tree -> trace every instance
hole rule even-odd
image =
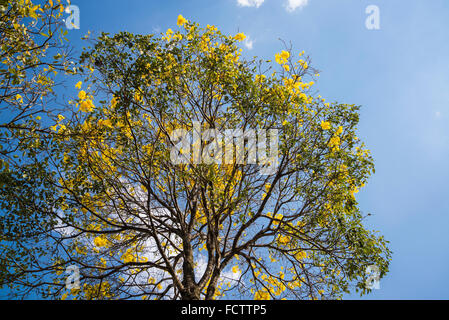
[[[27,212],[21,211],[21,203],[16,207],[7,206],[8,194],[19,193],[30,203],[37,196],[31,188],[21,187],[30,182],[30,178],[36,182],[46,169],[45,163],[35,167],[36,154],[26,160],[21,150],[34,148],[39,142],[39,135],[48,135],[50,131],[47,124],[52,121],[57,103],[54,90],[62,82],[57,73],[74,74],[73,66],[70,61],[70,49],[65,42],[66,30],[62,28],[61,20],[64,10],[60,0],[39,4],[29,0],[5,1],[0,2],[0,113],[0,187],[5,198],[0,201],[2,209],[0,213],[0,249],[1,253],[0,264],[0,286],[8,277],[7,259],[18,265],[26,264],[31,255],[41,252],[41,247],[23,246],[27,239],[37,233],[36,226],[50,223],[51,219],[43,219],[32,211]]]
[[[0,6],[1,15],[0,22],[0,45],[1,49],[0,86],[0,109],[2,116],[0,123],[0,139],[2,147],[10,147],[6,149],[0,149],[0,153],[3,157],[15,151],[16,144],[12,144],[16,129],[31,130],[42,117],[51,115],[48,105],[55,98],[52,94],[56,85],[55,78],[59,71],[71,75],[74,71],[69,59],[70,50],[64,43],[67,31],[61,27],[61,20],[64,10],[60,0],[54,2],[50,1],[43,5],[34,3],[30,0],[19,0],[17,1],[4,1]]]
[[[27,185],[30,192],[46,195],[29,199],[27,195],[10,192],[4,202],[4,208],[17,206],[56,221],[38,242],[48,244],[45,259],[30,259],[27,268],[15,268],[9,284],[22,294],[39,289],[50,297],[85,299],[131,298],[154,299],[212,299],[222,297],[266,299],[335,299],[356,286],[363,294],[371,290],[365,286],[367,265],[377,265],[382,278],[388,270],[390,252],[384,239],[365,229],[355,195],[374,171],[371,155],[356,135],[359,107],[352,105],[329,103],[312,92],[316,72],[302,53],[296,62],[290,47],[275,56],[275,62],[243,59],[237,43],[246,37],[242,33],[232,36],[223,35],[214,25],[204,28],[179,16],[177,32],[169,30],[160,37],[122,32],[113,36],[102,34],[88,51],[82,54],[80,63],[96,70],[87,76],[71,106],[52,126],[53,134],[39,138],[39,145],[24,145],[23,152],[46,160],[52,172],[33,178],[40,180]],[[62,273],[71,265],[79,267],[82,287],[67,291]],[[224,140],[220,134],[232,129],[236,139]],[[268,157],[277,149],[278,157]]]

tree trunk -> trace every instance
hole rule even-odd
[[[182,300],[200,300],[200,294],[199,289],[195,281],[194,266],[193,254],[189,239],[185,240],[183,246],[184,250],[183,273],[183,279],[182,284],[183,282],[184,289],[181,293]]]

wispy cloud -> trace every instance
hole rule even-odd
[[[245,45],[245,46],[248,50],[252,50],[253,48],[254,42],[256,41],[252,40],[249,36],[247,36],[243,44]]]
[[[287,11],[292,12],[296,10],[297,8],[301,8],[307,5],[308,4],[308,0],[288,0],[286,6]]]
[[[263,4],[264,0],[237,0],[237,2],[239,6],[248,7],[255,7],[257,8]]]

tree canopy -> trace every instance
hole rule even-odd
[[[71,52],[65,37],[67,31],[62,28],[61,19],[65,8],[59,0],[41,4],[28,0],[13,1],[5,0],[0,2],[0,119],[0,185],[2,196],[0,200],[1,210],[0,233],[0,286],[8,282],[6,276],[11,271],[9,262],[13,261],[15,266],[26,265],[33,254],[43,254],[43,248],[21,245],[43,230],[36,226],[51,225],[51,217],[46,218],[36,212],[23,210],[22,205],[29,204],[41,196],[40,201],[45,201],[45,191],[41,194],[35,194],[33,189],[25,187],[22,184],[35,183],[39,178],[34,172],[47,170],[44,163],[39,169],[36,165],[36,153],[28,160],[23,150],[27,148],[32,149],[39,144],[38,136],[50,132],[45,118],[50,119],[54,117],[53,111],[57,108],[55,90],[61,83],[60,73],[65,76],[74,74],[75,70],[70,60]],[[7,199],[15,192],[25,199],[23,203],[19,202],[12,203]],[[36,180],[30,180],[34,176]]]
[[[114,35],[102,34],[82,53],[75,73],[84,78],[76,83],[77,96],[68,102],[65,109],[41,121],[34,119],[35,131],[20,130],[21,139],[16,151],[22,155],[1,169],[2,249],[13,251],[2,258],[1,284],[10,286],[15,295],[25,295],[36,292],[50,298],[97,299],[214,299],[218,298],[291,299],[336,299],[355,288],[364,293],[371,291],[365,284],[367,266],[376,265],[383,277],[388,270],[390,252],[383,237],[365,228],[355,195],[374,171],[373,161],[368,150],[356,135],[359,113],[359,106],[326,102],[314,89],[317,74],[309,58],[286,47],[276,55],[274,61],[243,58],[239,43],[245,39],[243,32],[230,36],[222,33],[214,26],[203,27],[180,16],[176,27],[160,35],[139,35],[123,32]],[[80,271],[80,288],[67,290],[64,278],[66,267],[75,265]],[[257,159],[250,159],[252,144],[248,132],[267,142],[268,149],[257,143]],[[12,252],[21,248],[24,263],[17,265]],[[20,226],[31,219],[36,222],[28,235]],[[174,134],[181,130],[192,134],[186,139]],[[279,152],[275,159],[266,156],[275,149]],[[229,141],[223,136],[226,132],[235,134]],[[39,252],[29,251],[31,244],[40,248]],[[276,132],[277,136],[264,137],[267,132]],[[262,171],[268,163],[272,172]],[[252,161],[269,158],[268,162]],[[198,155],[202,161],[192,161]]]

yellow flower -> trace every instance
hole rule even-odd
[[[80,105],[80,110],[83,112],[92,112],[95,107],[92,101],[90,100],[85,100],[87,101],[83,101]]]
[[[285,65],[281,66],[285,69],[284,70],[288,72],[289,70],[290,72],[290,67],[287,65]]]
[[[321,128],[324,130],[328,130],[332,127],[331,126],[329,122],[322,121],[321,124]]]
[[[255,81],[258,82],[263,82],[266,78],[266,76],[264,75],[256,75],[255,77]]]
[[[276,63],[281,64],[283,63],[283,60],[281,56],[279,56],[281,55],[277,53],[276,55],[275,53],[275,59]]]
[[[334,151],[339,149],[339,145],[341,144],[341,141],[339,137],[335,135],[329,140],[328,146]]]
[[[343,127],[341,126],[339,126],[336,132],[336,135],[340,135],[343,131]]]
[[[131,249],[127,249],[127,251],[121,256],[123,257],[121,257],[124,262],[124,263],[128,263],[136,261],[135,260],[135,258],[133,254],[131,253]]]
[[[270,190],[271,186],[271,184],[270,183],[266,183],[265,186],[265,191],[268,192]]]
[[[239,33],[233,38],[238,41],[242,41],[246,39],[246,35],[245,37],[244,33]]]
[[[21,95],[19,94],[17,94],[15,98],[17,98],[15,99],[21,102],[19,103],[23,103],[23,99]]]
[[[284,50],[280,53],[275,54],[275,61],[279,64],[283,64],[287,63],[289,56],[290,58],[290,53]]]
[[[232,271],[234,273],[238,273],[239,271],[239,270],[238,266],[233,266]]]
[[[80,80],[75,86],[75,88],[80,89],[81,89],[82,83]]]
[[[105,126],[111,128],[113,128],[112,124],[110,119],[102,120],[101,118],[98,122],[98,125],[101,126]]]
[[[282,245],[286,245],[291,241],[290,237],[283,235],[279,235],[278,240],[278,242]]]
[[[280,55],[282,59],[286,60],[290,57],[290,53],[287,51],[285,51],[283,50]]]
[[[351,192],[352,197],[354,197],[354,194],[359,192],[359,189],[357,187],[353,187],[355,188],[351,189],[350,194]]]
[[[81,90],[78,94],[78,98],[82,100],[84,100],[86,97],[86,92],[83,90]]]
[[[270,300],[271,298],[268,292],[266,291],[260,290],[256,292],[255,295],[254,299],[257,300]]]
[[[81,126],[81,127],[84,132],[89,132],[91,128],[90,123],[85,121]]]
[[[182,15],[178,15],[177,21],[177,25],[180,26],[181,26],[187,22],[187,21]]]
[[[276,215],[272,221],[273,225],[274,226],[275,226],[279,225],[280,221],[281,219],[282,221],[283,215],[281,214],[276,214]]]
[[[76,296],[80,291],[80,289],[74,288],[72,289],[71,289],[70,293],[72,294],[70,295]]]
[[[295,258],[299,261],[303,260],[303,259],[307,258],[307,253],[304,251],[299,251],[295,254]]]
[[[138,91],[137,90],[134,94],[134,97],[135,101],[140,103],[144,101],[143,100],[141,93]]]
[[[182,35],[180,34],[175,34],[173,37],[174,40],[178,41],[182,40]]]
[[[107,242],[107,239],[101,236],[99,236],[94,239],[94,243],[97,247],[101,247],[106,246]]]
[[[111,101],[111,109],[115,109],[116,106],[118,102],[118,100],[115,96]]]

